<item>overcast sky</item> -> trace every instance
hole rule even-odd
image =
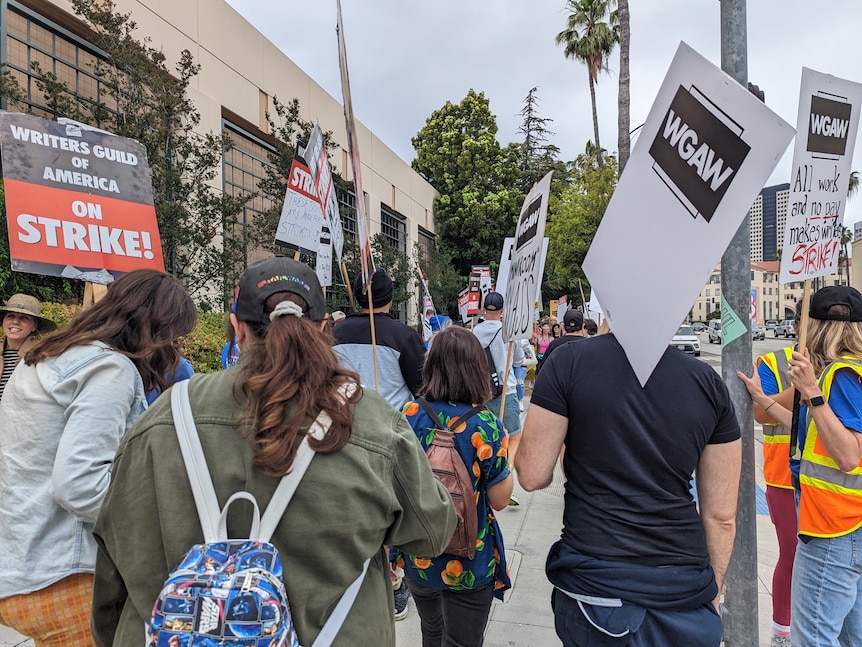
[[[427,118],[447,101],[459,103],[471,88],[485,93],[499,126],[498,141],[503,145],[522,139],[517,132],[524,99],[531,87],[539,87],[539,115],[551,119],[552,143],[560,148],[564,161],[576,158],[593,134],[587,74],[584,64],[566,59],[553,38],[566,26],[565,0],[437,0],[428,3],[409,0],[341,0],[355,115],[408,164],[416,156],[410,140],[424,125]],[[765,91],[767,105],[795,127],[802,66],[862,82],[862,0],[756,0],[748,3],[748,77]],[[680,41],[685,41],[716,65],[720,65],[720,0],[631,0],[631,128],[643,123]],[[337,54],[335,0],[226,0],[331,95],[342,101]],[[600,78],[597,90],[601,144],[611,152],[617,149],[617,85],[618,59],[616,52],[609,63],[610,73]],[[789,181],[793,143],[770,178],[770,185]],[[848,225],[862,218],[862,194],[848,205],[845,221]],[[857,140],[853,168],[862,170],[862,147]]]

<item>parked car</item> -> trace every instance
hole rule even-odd
[[[770,320],[765,322],[765,330],[768,331],[772,331],[779,323],[780,322],[774,320]]]
[[[671,345],[685,352],[700,356],[701,352],[699,339],[695,333],[692,326],[686,325],[681,325],[672,339]]]
[[[752,322],[751,327],[752,340],[764,340],[766,335],[765,329],[761,328],[756,324]]]
[[[702,322],[695,322],[692,324],[692,328],[696,334],[697,333],[703,332],[706,330],[706,326],[707,325]]]
[[[708,330],[708,337],[709,343],[722,343],[723,334],[720,319],[713,319],[709,321]]]
[[[796,338],[796,332],[793,319],[787,319],[778,324],[773,330],[774,337],[784,337],[786,338],[791,337]]]

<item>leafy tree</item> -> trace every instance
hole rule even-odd
[[[617,0],[618,6],[620,61],[618,100],[618,162],[620,175],[622,174],[630,154],[630,55],[630,17],[628,0]]]
[[[858,193],[859,187],[859,171],[852,171],[849,176],[848,189],[848,198],[852,198]]]
[[[384,268],[393,280],[393,295],[391,311],[395,317],[414,295],[412,284],[418,278],[412,261],[406,254],[396,247],[382,234],[378,233],[371,237],[372,258],[376,268]],[[358,243],[352,238],[345,238],[344,257],[347,272],[351,283],[360,272],[360,260]],[[368,303],[354,295],[357,308],[367,309]]]
[[[524,106],[518,114],[522,116],[523,120],[517,131],[525,137],[521,144],[521,154],[519,160],[520,174],[517,185],[520,191],[525,194],[550,170],[554,171],[552,190],[559,192],[558,184],[567,180],[566,164],[559,160],[559,148],[547,141],[554,133],[548,129],[547,125],[552,119],[540,117],[538,113],[538,87],[533,87],[524,99]]]
[[[549,289],[579,295],[578,279],[585,279],[582,265],[617,183],[617,164],[614,156],[606,156],[604,166],[599,166],[596,159],[583,153],[573,164],[570,184],[564,189],[560,199],[549,200],[549,211],[546,234],[549,238],[549,247],[545,270],[546,285]]]
[[[603,166],[602,151],[600,140],[595,94],[595,86],[599,72],[607,70],[607,59],[619,39],[617,13],[610,10],[616,4],[616,0],[567,0],[566,8],[569,13],[565,29],[556,35],[555,41],[557,45],[563,45],[565,57],[581,61],[587,65],[591,99],[595,140],[597,151],[597,161],[599,167]]]
[[[201,117],[187,94],[190,83],[200,69],[188,51],[183,51],[173,70],[168,69],[164,52],[151,46],[148,39],[140,41],[135,38],[136,23],[126,14],[116,12],[112,2],[105,0],[72,0],[74,11],[89,24],[92,30],[92,43],[107,53],[107,59],[96,64],[93,71],[104,83],[106,96],[99,102],[76,94],[53,75],[33,66],[48,110],[57,116],[68,116],[140,142],[147,150],[155,205],[166,268],[183,282],[192,294],[207,307],[219,305],[225,292],[225,281],[242,257],[243,244],[230,236],[236,226],[236,217],[248,196],[235,197],[226,195],[211,185],[220,169],[223,154],[231,145],[222,134],[195,132]]]
[[[434,204],[441,249],[451,256],[460,274],[465,277],[473,264],[487,264],[498,257],[505,237],[513,234],[524,196],[517,188],[520,152],[518,144],[510,144],[503,149],[496,140],[497,124],[484,93],[477,93],[471,89],[460,104],[447,103],[428,118],[425,125],[411,141],[418,155],[411,166],[439,192]]]

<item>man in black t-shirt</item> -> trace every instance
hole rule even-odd
[[[544,356],[544,361],[546,361],[553,350],[565,344],[585,339],[584,317],[582,312],[574,309],[570,309],[565,312],[564,317],[562,335],[551,341],[546,350]]]
[[[630,646],[683,644],[718,647],[722,632],[717,604],[733,546],[741,456],[740,430],[729,394],[719,375],[709,366],[672,348],[665,352],[645,386],[641,386],[616,338],[611,334],[557,348],[536,381],[516,463],[519,482],[528,492],[550,485],[556,461],[563,446],[566,481],[563,536],[549,554],[545,571],[555,588],[552,600],[558,633],[565,646],[585,645],[590,636],[632,632]],[[690,477],[696,469],[700,512],[689,491]]]

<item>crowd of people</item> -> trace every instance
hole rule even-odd
[[[741,429],[726,385],[710,366],[669,347],[643,386],[613,333],[597,335],[595,324],[576,309],[538,322],[532,340],[504,341],[505,298],[493,291],[484,296],[483,320],[467,329],[432,312],[421,334],[392,316],[393,281],[382,268],[352,286],[360,309],[330,314],[314,270],[290,258],[272,257],[250,265],[240,279],[229,318],[226,371],[193,375],[176,342],[195,326],[197,309],[183,286],[164,272],[137,269],[116,280],[101,299],[59,331],[33,296],[15,294],[3,305],[3,362],[0,386],[0,501],[0,622],[33,639],[37,647],[142,644],[141,626],[149,626],[152,647],[187,647],[217,643],[191,639],[207,623],[220,626],[222,645],[236,645],[268,623],[223,626],[199,610],[154,618],[166,580],[191,547],[209,542],[177,428],[177,391],[186,396],[227,536],[255,537],[259,507],[277,499],[293,471],[301,470],[285,511],[272,524],[270,541],[283,560],[283,582],[295,631],[293,644],[395,645],[394,621],[405,616],[410,596],[419,615],[423,646],[481,647],[492,602],[512,587],[498,512],[519,503],[512,494],[515,477],[527,492],[548,486],[560,461],[566,478],[562,536],[551,548],[546,562],[557,634],[564,645],[720,645],[722,631],[719,603],[734,541],[741,454]],[[739,373],[754,402],[755,419],[763,424],[767,498],[781,553],[773,580],[773,647],[856,646],[862,633],[862,577],[858,553],[862,520],[862,296],[854,288],[833,286],[814,293],[807,343],[760,357],[751,376]],[[477,523],[466,552],[452,547],[462,517],[428,457],[446,429],[454,432],[450,444],[468,474]],[[522,430],[526,368],[534,361],[538,372]],[[238,493],[256,504],[227,508]],[[231,598],[231,613],[250,602]],[[696,473],[697,502],[689,489]]]

